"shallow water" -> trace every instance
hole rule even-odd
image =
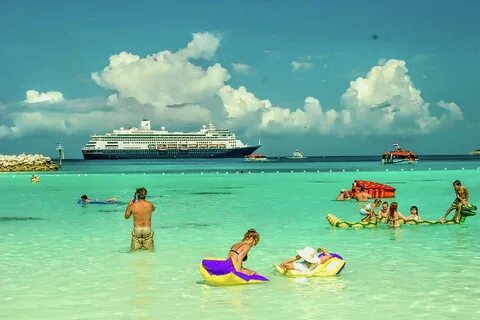
[[[439,162],[404,168],[379,166],[369,163],[265,164],[261,167],[226,161],[206,164],[190,163],[174,164],[78,163],[68,164],[58,173],[40,174],[40,184],[30,184],[27,174],[0,174],[0,193],[3,201],[0,212],[0,319],[159,319],[163,317],[210,319],[294,318],[317,319],[326,312],[335,314],[333,318],[354,319],[385,317],[392,319],[425,319],[478,318],[480,314],[475,302],[480,300],[479,275],[480,260],[479,219],[471,216],[463,225],[404,226],[396,231],[383,226],[376,229],[344,230],[331,228],[324,217],[328,212],[347,220],[359,220],[358,203],[333,201],[340,188],[348,188],[354,179],[367,179],[389,183],[396,187],[400,211],[407,215],[410,205],[417,205],[424,219],[439,219],[453,199],[452,180],[459,179],[469,188],[472,203],[479,203],[480,181],[476,163]],[[204,284],[197,268],[202,257],[225,257],[230,245],[239,240],[247,229],[255,227],[261,234],[260,244],[251,250],[246,266],[270,278],[267,284],[231,287],[214,287]],[[132,221],[123,219],[124,205],[79,205],[75,202],[84,192],[93,198],[117,197],[126,203],[137,186],[145,186],[157,208],[153,218],[156,246],[155,253],[144,252],[128,253]],[[348,263],[341,275],[335,278],[290,279],[276,274],[272,265],[289,257],[305,245],[323,246],[342,255]],[[245,174],[231,174],[243,170]]]

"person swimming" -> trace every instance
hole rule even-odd
[[[80,203],[84,204],[93,203],[116,203],[117,201],[118,200],[114,197],[105,200],[99,199],[92,200],[85,194],[81,196],[79,201],[77,202]]]

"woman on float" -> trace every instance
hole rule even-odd
[[[405,222],[406,218],[398,211],[398,203],[396,202],[392,202],[390,206],[388,215],[387,219],[387,223],[390,223],[390,225],[392,228],[396,228],[400,227],[399,219],[400,220],[404,220]]]
[[[369,221],[376,218],[375,211],[374,213],[375,208],[379,206],[381,204],[381,200],[379,199],[375,199],[373,202],[366,205],[362,208],[360,210],[360,214],[365,215],[365,216],[366,217],[361,220],[362,222]]]
[[[319,265],[329,260],[332,256],[327,250],[323,248],[318,248],[316,252],[311,246],[307,246],[303,249],[297,250],[297,255],[281,263],[279,267],[285,272],[289,270],[296,270],[303,273],[306,273],[314,269]],[[324,253],[319,258],[318,253]],[[303,259],[302,262],[298,260]]]
[[[249,229],[245,234],[243,238],[240,242],[234,244],[229,251],[227,259],[231,259],[237,271],[239,271],[248,275],[252,275],[257,272],[244,268],[243,267],[243,262],[248,260],[248,253],[251,248],[257,245],[260,239],[259,233],[254,229]]]
[[[417,206],[412,206],[410,209],[410,215],[405,218],[407,220],[414,220],[419,222],[423,220],[422,219],[419,215]]]

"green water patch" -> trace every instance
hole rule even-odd
[[[234,193],[231,192],[193,192],[190,194],[195,195],[229,195]]]
[[[225,186],[223,187],[217,187],[213,189],[242,189],[245,187],[235,186]]]
[[[97,211],[99,212],[110,213],[114,212],[112,213],[119,213],[123,211],[119,210],[111,210],[105,209],[101,209],[99,210]]]
[[[4,222],[19,221],[31,221],[44,220],[46,219],[35,217],[0,217],[0,222]]]
[[[334,181],[318,180],[314,180],[309,182],[314,183],[326,184],[330,183],[337,183],[340,181]]]
[[[160,226],[160,229],[175,229],[173,228],[182,229],[189,229],[187,228],[198,229],[207,228],[215,225],[213,224],[199,223],[189,222],[187,223],[185,223],[176,225],[172,225]]]

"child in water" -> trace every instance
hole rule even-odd
[[[297,255],[281,263],[279,267],[285,272],[289,270],[296,270],[301,272],[306,273],[314,269],[319,265],[331,259],[331,255],[327,250],[323,248],[318,248],[316,252],[311,246],[307,246],[303,249],[297,250]],[[319,257],[318,253],[324,253]],[[302,259],[302,261],[298,260]]]
[[[412,206],[410,209],[410,215],[405,218],[407,220],[409,220],[422,221],[422,219],[419,215],[417,206]]]

